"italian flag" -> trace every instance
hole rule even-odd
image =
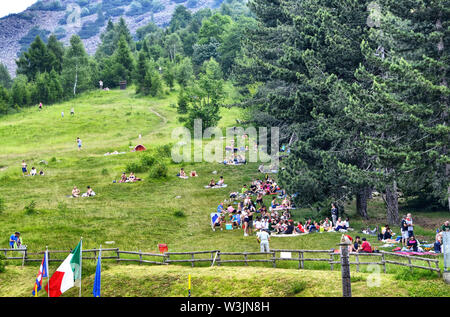
[[[45,287],[45,289],[49,295],[49,297],[59,297],[63,293],[74,286],[81,287],[81,260],[82,240],[76,247],[68,256],[58,268],[54,274],[51,277],[48,283]]]

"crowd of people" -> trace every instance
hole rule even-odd
[[[242,228],[245,236],[252,235],[253,231],[265,230],[272,234],[286,235],[295,234],[305,234],[317,232],[346,232],[350,229],[349,218],[341,219],[339,216],[334,223],[327,218],[318,222],[311,219],[307,219],[303,222],[295,222],[292,218],[291,210],[295,209],[291,197],[285,191],[281,189],[277,183],[266,174],[265,180],[257,179],[252,182],[249,187],[245,183],[240,191],[230,193],[230,199],[225,206],[223,201],[218,205],[217,210],[218,216],[212,225],[213,229],[219,228],[222,230],[227,227],[234,229]],[[263,197],[269,195],[273,197],[268,208],[263,200]],[[236,209],[232,204],[237,202]]]

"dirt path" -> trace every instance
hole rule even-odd
[[[157,116],[161,118],[162,119],[164,124],[166,124],[168,122],[167,118],[162,115],[154,110],[153,108],[149,108],[149,110]]]

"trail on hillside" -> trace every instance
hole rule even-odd
[[[149,108],[150,111],[162,119],[164,124],[166,124],[168,121],[168,119],[156,111],[152,108]]]

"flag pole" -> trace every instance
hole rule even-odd
[[[82,240],[83,239],[81,236],[80,243],[81,243],[80,246],[80,284],[79,293],[79,297],[81,297],[82,278],[82,259],[83,257],[82,253],[83,255]]]
[[[48,262],[48,246],[46,246],[45,257],[46,261],[45,265],[46,265],[48,284],[47,287],[48,285],[48,297],[50,297],[50,276]]]

